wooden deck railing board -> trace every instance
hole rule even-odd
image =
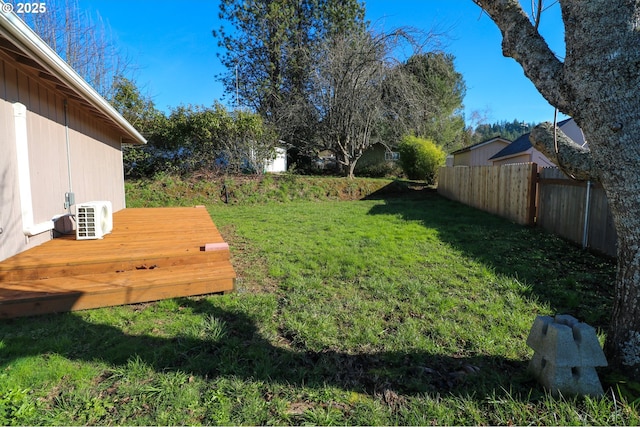
[[[0,262],[0,318],[12,317],[151,301],[167,298],[233,291],[235,281],[235,272],[230,262],[229,250],[203,251],[205,244],[225,242],[206,211],[201,208],[154,208],[150,209],[126,209],[115,214],[113,232],[102,239],[78,241],[69,236],[53,240],[26,252]]]

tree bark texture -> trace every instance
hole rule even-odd
[[[474,0],[500,28],[503,36],[503,54],[516,60],[522,67],[525,74],[548,101],[562,112],[572,117],[582,130],[589,145],[589,152],[570,142],[549,123],[538,126],[530,136],[535,147],[545,153],[564,170],[578,179],[596,179],[600,181],[608,197],[618,237],[618,263],[615,291],[614,307],[605,347],[609,363],[635,379],[640,380],[640,102],[638,95],[640,85],[640,3],[636,0],[559,0],[565,31],[566,55],[563,61],[552,52],[517,0]]]

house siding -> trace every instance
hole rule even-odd
[[[478,149],[471,151],[471,166],[491,166],[491,161],[487,160],[509,144],[506,142],[501,142],[497,141],[478,148]]]
[[[562,125],[561,129],[563,133],[579,144],[584,144],[584,136],[581,130],[575,122],[574,120],[570,120]]]
[[[472,152],[468,151],[467,152],[456,154],[454,155],[453,166],[470,166],[471,158],[471,153]]]
[[[527,163],[531,162],[531,154],[527,152],[511,157],[494,160],[492,164],[494,166],[499,166],[508,164],[512,164]]]
[[[505,140],[497,140],[499,141],[494,141],[487,144],[471,148],[467,151],[460,153],[454,153],[453,166],[489,166],[493,164],[489,159],[494,155],[507,146],[509,142]]]
[[[536,163],[538,166],[538,171],[545,167],[556,167],[549,159],[536,149],[532,148],[528,150],[517,155],[510,156],[497,159],[492,161],[492,166],[499,166],[508,164],[531,163]]]
[[[556,167],[556,165],[540,152],[536,149],[532,150],[531,158],[531,162],[538,164],[538,170],[539,170],[545,167]]]
[[[50,232],[27,238],[22,231],[21,203],[18,184],[15,127],[13,104],[18,102],[27,107],[27,134],[34,224],[49,220],[54,216],[65,213],[64,205],[65,193],[69,191],[69,182],[65,125],[65,95],[50,84],[40,82],[36,75],[15,66],[10,59],[0,55],[0,148],[3,154],[0,159],[0,261],[51,239]],[[79,102],[68,100],[68,117],[72,188],[77,203],[95,200],[110,200],[115,211],[125,208],[125,201],[121,145],[118,133],[104,121],[91,114]]]

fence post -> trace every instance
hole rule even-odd
[[[527,217],[528,225],[534,226],[537,215],[537,185],[538,165],[535,163],[530,163],[529,180],[529,200],[527,201],[528,207]]]
[[[588,244],[589,226],[589,222],[591,199],[591,193],[592,183],[589,179],[586,184],[586,195],[585,206],[584,223],[582,245],[583,249],[587,248]]]

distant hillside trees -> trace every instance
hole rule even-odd
[[[538,123],[527,123],[515,119],[511,122],[505,121],[496,122],[492,124],[481,124],[471,131],[470,144],[473,144],[479,142],[498,136],[508,139],[512,141],[524,134],[530,132]]]

